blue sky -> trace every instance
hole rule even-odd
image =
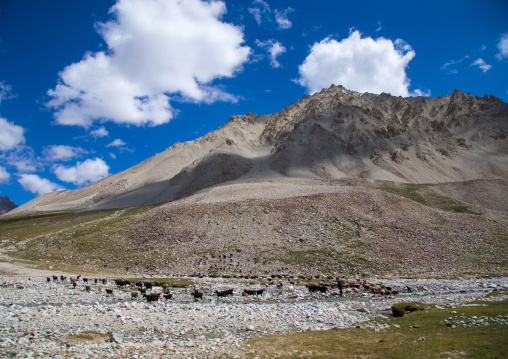
[[[192,140],[225,124],[230,115],[252,112],[263,114],[277,111],[302,97],[334,84],[360,92],[387,93],[399,96],[442,96],[456,89],[478,95],[492,94],[508,102],[508,1],[428,1],[424,2],[392,1],[281,1],[119,0],[0,0],[0,195],[7,195],[18,205],[49,191],[77,188],[130,167],[178,142]]]

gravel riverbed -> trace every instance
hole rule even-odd
[[[390,316],[391,304],[413,301],[443,305],[457,305],[483,297],[497,289],[501,294],[488,300],[500,300],[508,298],[508,277],[452,280],[434,279],[395,279],[373,280],[398,290],[400,294],[387,296],[375,295],[365,290],[339,297],[336,287],[325,294],[311,294],[305,286],[267,286],[262,296],[241,296],[243,289],[256,287],[245,282],[213,278],[201,278],[197,286],[206,293],[202,301],[195,301],[189,291],[173,288],[174,299],[148,303],[143,298],[131,299],[130,291],[117,289],[111,279],[106,285],[90,284],[90,292],[85,291],[85,284],[81,282],[74,288],[70,282],[47,282],[45,277],[0,276],[0,357],[43,358],[209,358],[223,354],[241,358],[244,353],[240,347],[246,338],[252,337],[301,331],[349,327],[370,319]],[[218,298],[214,291],[233,287],[234,296]],[[114,296],[106,297],[105,288],[114,289]]]

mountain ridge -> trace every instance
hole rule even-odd
[[[226,124],[196,140],[175,144],[134,166],[79,189],[50,193],[37,198],[16,209],[13,213],[70,209],[103,209],[155,204],[177,200],[207,189],[233,182],[306,180],[319,182],[357,178],[409,183],[442,183],[508,177],[508,104],[493,96],[478,97],[455,90],[452,94],[439,97],[395,97],[384,93],[379,95],[350,91],[340,86],[333,86],[313,95],[307,95],[278,112],[262,115],[252,113],[231,116]]]

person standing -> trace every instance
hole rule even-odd
[[[337,282],[340,294],[340,297],[343,297],[343,293],[344,285],[342,279],[339,277],[337,277]]]

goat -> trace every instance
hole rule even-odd
[[[50,283],[51,282],[51,278],[49,277],[47,277],[47,283]]]
[[[145,294],[143,295],[144,297],[147,301],[148,302],[158,301],[160,297],[160,293],[154,293],[152,294]]]
[[[217,296],[219,297],[223,297],[231,295],[233,295],[233,289],[231,289],[233,288],[221,291],[216,290],[216,292],[215,290]]]
[[[167,293],[169,294],[165,294],[163,295],[164,299],[168,300],[172,300],[173,298],[173,293]]]
[[[148,289],[152,289],[153,285],[153,283],[149,282],[144,282],[144,284],[147,290]]]
[[[191,294],[194,298],[196,300],[201,299],[202,301],[203,297],[203,292],[199,292],[197,289],[193,291]]]
[[[242,295],[246,296],[250,295],[254,295],[259,296],[257,295],[262,295],[264,291],[264,289],[253,290],[245,289],[244,290],[242,294]]]
[[[133,292],[129,293],[131,294],[131,299],[137,299],[138,297],[138,292]]]
[[[90,293],[91,289],[92,288],[88,285],[86,286],[85,287],[85,291],[88,293]]]
[[[116,279],[115,282],[117,286],[121,287],[131,285],[131,282],[128,280],[124,280]]]
[[[60,277],[60,281],[64,282],[65,280],[66,282],[67,277],[66,277],[62,275]]]
[[[106,289],[106,297],[110,296],[114,296],[113,291],[113,289]]]

